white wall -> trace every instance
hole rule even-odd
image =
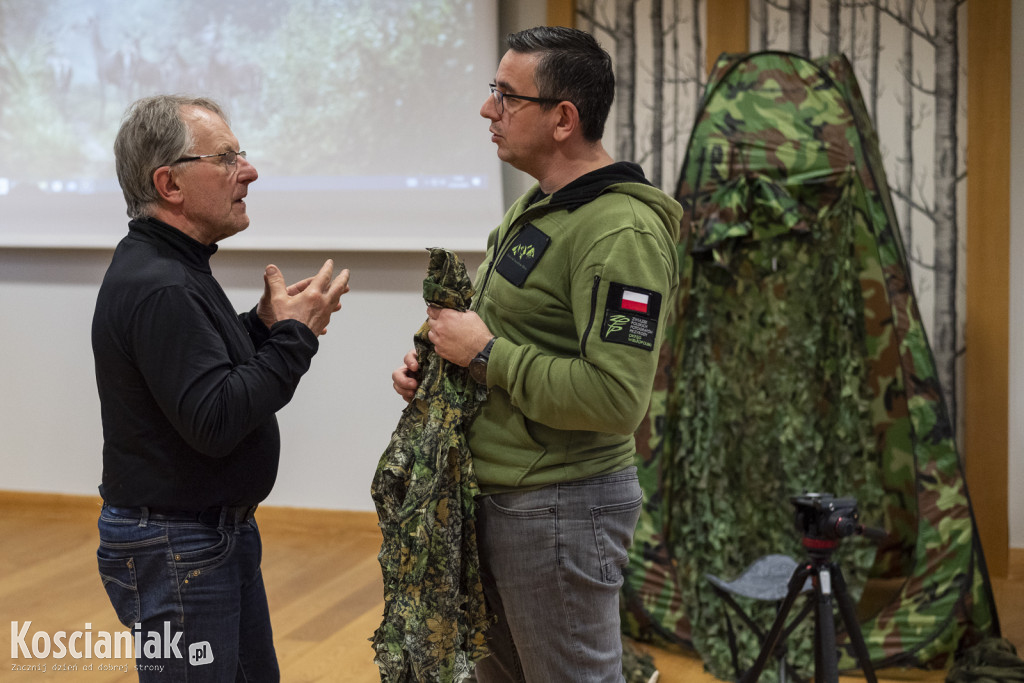
[[[1014,2],[1012,6],[1012,34],[1011,153],[1011,215],[1010,238],[1011,260],[1010,285],[1009,422],[1009,482],[1010,545],[1014,548],[1024,548],[1024,497],[1021,493],[1021,483],[1024,478],[1024,417],[1024,3]]]
[[[254,305],[262,290],[262,271],[267,262],[279,264],[289,282],[312,273],[329,257],[352,271],[351,292],[343,297],[343,310],[334,317],[309,373],[302,381],[291,404],[279,413],[283,441],[279,479],[266,504],[302,507],[373,510],[369,489],[375,467],[405,404],[391,390],[390,374],[412,344],[412,337],[426,316],[421,294],[427,252],[281,253],[242,252],[224,249],[213,258],[213,270],[240,311]],[[0,386],[5,400],[0,419],[0,489],[75,494],[96,494],[100,479],[102,438],[90,343],[90,326],[96,292],[113,250],[0,249]],[[545,0],[500,3],[500,36],[545,22]],[[506,196],[517,196],[530,179],[510,170],[503,181]],[[482,253],[462,253],[472,271],[480,263]],[[480,250],[499,216],[492,223],[480,226]],[[343,207],[339,208],[338,231],[347,230]],[[440,246],[427,234],[423,235],[423,247]],[[260,215],[253,215],[250,231],[260,230]],[[127,220],[121,212],[109,219],[126,226]],[[475,134],[486,135],[487,121],[481,120]],[[485,82],[480,87],[481,105],[486,94]],[[251,192],[259,193],[258,180]]]

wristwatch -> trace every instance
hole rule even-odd
[[[495,341],[496,337],[492,337],[488,342],[482,351],[481,351],[470,361],[469,368],[470,377],[477,382],[486,386],[487,378],[487,369],[490,352]]]

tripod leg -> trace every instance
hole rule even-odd
[[[832,598],[831,576],[828,565],[818,565],[816,568],[818,572],[814,584],[817,610],[816,615],[816,662],[815,675],[817,683],[838,683],[838,669],[835,628]]]
[[[848,593],[846,584],[840,568],[832,564],[836,600],[855,654],[868,683],[877,683],[876,677],[859,624],[857,620],[854,607]]]
[[[740,683],[756,683],[764,669],[770,656],[775,652],[777,644],[785,626],[786,619],[806,580],[812,569],[811,565],[805,563],[795,569],[789,581],[787,595],[779,608],[774,621],[763,643],[762,648],[754,664],[740,679]]]

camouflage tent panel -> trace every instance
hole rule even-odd
[[[871,637],[872,655],[880,664],[911,662],[925,666],[947,667],[957,649],[999,632],[995,606],[960,457],[929,344],[910,282],[907,261],[880,157],[877,139],[850,65],[843,56],[820,61],[844,92],[863,142],[857,148],[864,174],[865,206],[870,216],[874,249],[861,251],[864,273],[869,263],[882,269],[895,345],[890,342],[888,352],[897,351],[898,364],[895,372],[880,361],[878,376],[889,376],[891,385],[901,387],[906,405],[890,410],[883,456],[889,470],[889,482],[900,478],[894,468],[906,466],[905,452],[912,453],[915,469],[916,498],[908,501],[902,517],[898,511],[890,511],[889,519],[896,525],[917,513],[916,536],[910,571],[898,597],[861,628]],[[888,389],[884,394],[894,399],[898,391]]]
[[[682,251],[727,266],[725,259],[747,258],[743,244],[792,240],[843,213],[854,228],[850,237],[860,286],[859,312],[866,366],[864,372],[872,448],[881,467],[877,475],[884,492],[879,517],[868,522],[886,526],[890,537],[877,554],[871,571],[875,576],[906,577],[899,594],[863,627],[874,660],[886,663],[942,664],[965,634],[969,639],[996,629],[994,609],[963,478],[907,272],[906,262],[873,132],[850,66],[843,57],[813,62],[780,53],[722,57],[713,72],[676,193],[687,211]],[[651,520],[670,525],[673,502],[664,500],[676,474],[666,463],[666,449],[687,449],[687,443],[672,444],[672,430],[679,421],[677,381],[686,361],[686,324],[676,324],[669,339],[676,340],[662,365],[669,386],[662,399],[654,402],[646,427],[651,437],[640,443],[642,472],[662,489],[646,488]],[[655,575],[647,566],[657,561],[657,545],[665,539],[648,531],[634,558],[639,569],[627,577],[626,612],[644,614],[644,593],[664,595],[672,591],[650,591],[637,577]],[[665,631],[686,643],[688,632],[679,626],[696,617],[668,608],[670,601],[645,616],[666,617]],[[670,560],[664,571],[682,585],[697,585]],[[693,296],[685,293],[679,305],[681,319],[694,313]],[[681,273],[684,294],[697,280],[689,271]],[[708,395],[699,410],[712,410],[719,396]],[[701,514],[683,506],[676,516]]]
[[[863,141],[854,108],[849,107],[845,91],[837,85],[846,82],[813,62],[782,53],[761,53],[756,60],[726,56],[717,63],[706,92],[703,112],[690,140],[700,142],[686,162],[677,195],[692,209],[694,219],[708,214],[699,204],[708,191],[731,179],[754,173],[773,180],[810,213],[837,201],[841,178],[852,169],[871,192],[887,187],[881,166],[869,165],[862,151],[866,141],[873,150],[878,144],[873,140]],[[892,555],[881,554],[879,561],[893,568],[886,573],[897,574],[906,569],[905,559],[915,543],[915,526],[906,518],[907,501],[914,501],[913,460],[909,449],[900,447],[902,439],[889,443],[889,435],[899,433],[902,427],[892,422],[883,403],[876,406],[876,430],[885,465],[882,484],[887,493],[884,525],[892,533],[886,547]],[[877,358],[868,368],[871,382],[892,388],[897,366],[893,336],[886,329],[874,329],[867,342]],[[884,283],[879,272],[861,271],[865,292],[875,292]],[[881,208],[886,222],[895,223],[890,204]],[[862,240],[871,243],[870,233]]]
[[[676,569],[665,543],[661,471],[667,379],[673,356],[666,343],[662,348],[650,408],[636,435],[638,475],[645,499],[635,532],[621,596],[621,618],[623,632],[633,638],[669,649],[691,646],[691,626],[685,611],[676,575]]]

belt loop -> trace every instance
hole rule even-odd
[[[220,511],[218,525],[218,530],[223,531],[224,529],[229,510],[228,506],[221,506]]]
[[[138,526],[141,528],[146,528],[148,525],[148,521],[150,513],[150,509],[143,505],[140,509],[140,518]]]

